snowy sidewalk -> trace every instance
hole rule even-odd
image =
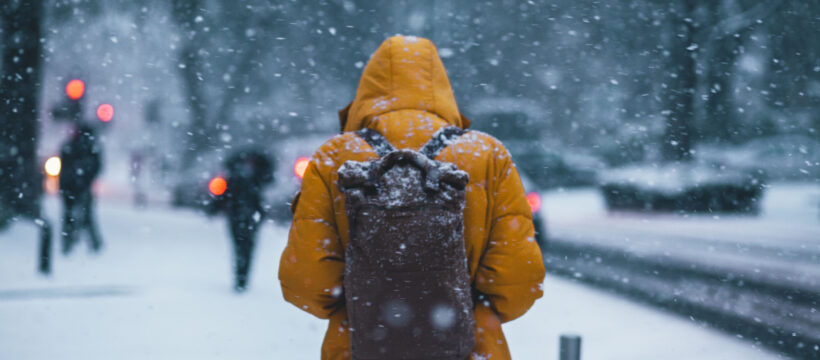
[[[33,224],[16,224],[0,234],[0,359],[317,359],[326,324],[283,301],[276,276],[278,261],[288,233],[285,225],[266,225],[261,232],[249,292],[238,296],[231,292],[229,244],[223,219],[210,219],[190,212],[156,208],[139,211],[121,204],[102,201],[98,214],[106,247],[100,256],[88,254],[84,243],[68,258],[56,256],[52,278],[43,278],[35,273],[36,232]],[[504,326],[514,359],[557,359],[558,334],[575,331],[583,336],[583,359],[774,359],[778,357],[748,343],[689,321],[562,279],[549,277],[544,285],[545,295],[524,317]],[[57,207],[53,198],[46,204],[51,220],[56,221]]]

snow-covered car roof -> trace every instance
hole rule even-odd
[[[695,156],[703,161],[754,171],[758,171],[773,179],[816,179],[820,174],[820,141],[804,135],[780,135],[760,138],[738,145],[703,144],[696,147]]]
[[[505,97],[495,97],[491,98],[484,98],[475,100],[465,107],[466,116],[471,117],[479,117],[487,114],[508,112],[507,113],[517,112],[525,114],[528,118],[536,119],[542,117],[546,114],[544,108],[535,101],[530,99]]]
[[[730,184],[741,186],[755,180],[749,173],[735,169],[723,169],[703,163],[659,163],[635,165],[607,170],[598,175],[602,185],[628,185],[643,189],[647,191],[669,195],[676,195],[685,192],[689,189],[705,185]]]

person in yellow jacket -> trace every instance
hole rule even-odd
[[[293,203],[294,216],[287,245],[281,257],[279,276],[284,298],[301,309],[329,322],[321,352],[321,359],[350,359],[350,344],[343,284],[346,247],[349,241],[348,222],[344,209],[344,197],[336,186],[338,168],[347,160],[368,161],[379,157],[354,131],[366,128],[376,130],[397,148],[419,150],[441,127],[456,126],[467,129],[469,122],[459,111],[444,67],[433,43],[426,39],[408,36],[394,36],[383,42],[373,55],[364,70],[354,101],[339,114],[343,133],[324,143],[312,157],[303,179],[301,191]],[[509,153],[499,141],[486,134],[471,130],[438,154],[436,160],[453,163],[469,174],[464,213],[464,237],[473,291],[475,295],[476,344],[471,359],[510,359],[510,352],[500,324],[522,316],[542,294],[541,285],[545,272],[539,247],[534,240],[532,217],[518,173]]]

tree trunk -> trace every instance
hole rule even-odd
[[[185,147],[181,161],[182,169],[191,168],[198,154],[209,147],[214,130],[209,124],[207,104],[202,77],[204,73],[202,61],[199,50],[205,46],[202,23],[204,18],[196,15],[201,12],[202,4],[200,0],[175,0],[173,4],[172,14],[175,21],[181,27],[185,40],[179,54],[179,69],[182,76],[183,88],[190,116],[184,144]]]
[[[189,130],[186,135],[185,149],[182,160],[182,168],[185,169],[190,167],[199,153],[208,148],[210,141],[212,130],[208,125],[207,112],[205,100],[205,93],[203,90],[204,85],[200,79],[201,74],[199,61],[196,47],[192,44],[187,44],[182,50],[180,56],[180,64],[185,65],[181,69],[182,77],[188,110],[190,115]]]
[[[694,93],[697,81],[695,57],[698,45],[694,42],[694,22],[695,0],[684,0],[680,10],[672,14],[674,30],[673,39],[671,43],[670,56],[671,65],[670,70],[674,75],[670,85],[667,89],[668,113],[662,147],[662,154],[665,160],[672,161],[691,160],[691,148],[694,114]]]
[[[721,140],[736,141],[739,134],[733,114],[732,79],[732,73],[736,57],[737,40],[732,36],[717,40],[713,45],[711,57],[709,58],[707,84],[708,96],[706,102],[706,117],[704,127],[708,137],[712,140]]]
[[[2,77],[0,81],[0,167],[0,203],[10,208],[13,213],[33,218],[39,216],[39,199],[42,192],[41,179],[37,158],[38,113],[41,67],[41,24],[43,9],[42,0],[11,0],[2,7],[2,40],[4,45],[2,59]]]

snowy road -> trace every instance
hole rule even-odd
[[[230,291],[228,240],[223,220],[200,216],[189,212],[157,208],[140,211],[114,201],[102,202],[99,213],[106,248],[101,255],[88,254],[84,245],[68,258],[56,256],[53,275],[48,279],[35,274],[36,231],[32,224],[16,224],[0,234],[0,359],[317,359],[326,323],[302,312],[283,301],[276,278],[278,259],[286,241],[287,227],[277,223],[263,227],[249,293],[238,296]],[[570,332],[583,335],[583,359],[774,359],[779,357],[736,338],[690,321],[552,276],[544,284],[545,296],[522,318],[504,326],[515,359],[557,359],[558,334]],[[56,221],[58,208],[53,198],[46,204],[51,219]]]
[[[550,240],[544,257],[548,268],[553,272],[595,284],[676,312],[683,316],[704,319],[733,334],[738,333],[759,343],[800,358],[815,358],[820,350],[820,317],[816,312],[820,284],[820,185],[808,183],[775,183],[767,187],[759,215],[687,214],[623,212],[607,213],[599,192],[594,189],[578,189],[545,193],[545,215]]]
[[[727,253],[729,249],[742,256],[780,258],[784,261],[817,264],[820,259],[820,185],[793,183],[773,184],[765,192],[759,216],[737,215],[689,215],[622,212],[610,214],[606,212],[599,192],[594,189],[584,189],[550,192],[544,198],[544,213],[550,236],[569,239],[581,239],[627,247],[649,249],[655,246],[655,251],[671,251],[670,245],[682,250],[695,249]]]

